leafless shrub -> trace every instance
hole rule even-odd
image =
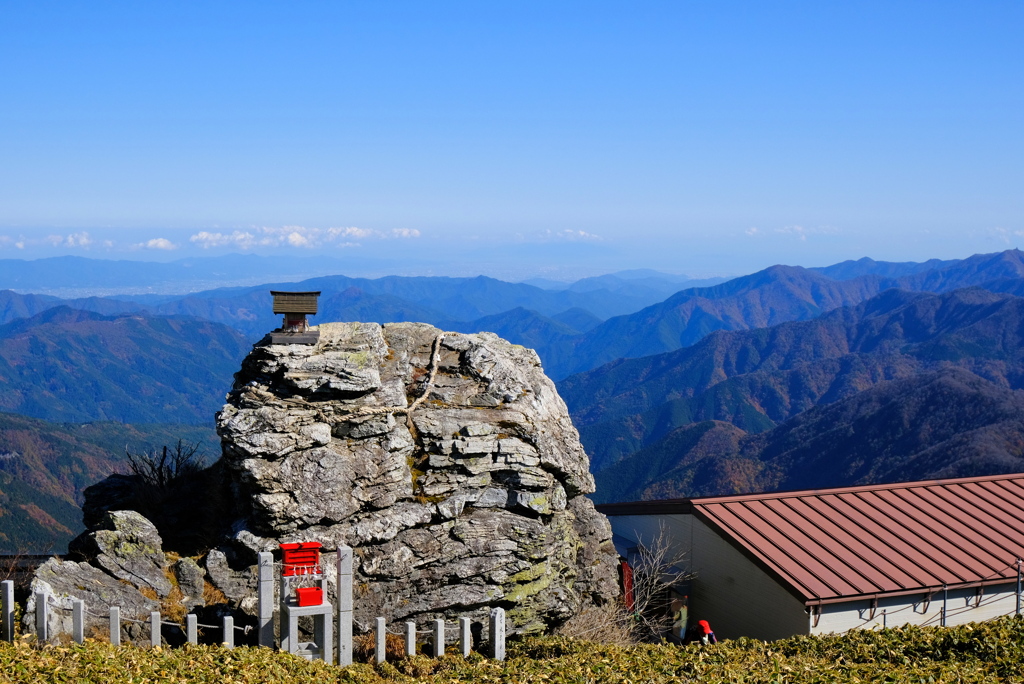
[[[18,570],[23,554],[19,552],[12,555],[8,555],[0,556],[0,581],[15,580],[18,573]]]
[[[663,522],[656,535],[650,540],[638,539],[637,555],[633,560],[633,590],[632,633],[637,642],[659,641],[669,634],[673,621],[672,590],[682,587],[693,575],[684,571],[687,564],[686,554],[673,544]]]
[[[126,454],[130,470],[146,484],[164,490],[177,479],[199,473],[204,467],[204,455],[198,452],[199,443],[189,444],[179,439],[172,450],[165,445],[160,452],[148,451],[134,453],[126,447]]]
[[[599,606],[591,606],[562,625],[556,632],[562,635],[607,644],[623,645],[661,641],[668,635],[673,623],[672,589],[679,588],[693,576],[683,570],[687,564],[687,555],[673,545],[665,526],[661,525],[656,535],[650,541],[639,539],[635,555],[631,559],[633,604],[631,610],[621,601]]]

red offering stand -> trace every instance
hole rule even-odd
[[[322,546],[319,542],[303,542],[301,543],[285,543],[280,545],[282,552],[282,575],[288,577],[302,575],[319,575],[323,573],[320,564],[320,550]]]
[[[280,593],[282,621],[281,638],[282,649],[299,655],[308,659],[317,658],[330,662],[332,650],[332,605],[325,600],[325,579],[321,563],[321,543],[317,542],[281,543],[281,589]],[[299,642],[298,621],[300,617],[313,618],[313,642]],[[315,586],[295,586],[310,584]]]

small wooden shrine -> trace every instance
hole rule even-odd
[[[273,313],[284,315],[281,328],[271,333],[271,344],[316,344],[319,338],[319,331],[311,330],[306,316],[318,314],[318,298],[321,292],[300,292],[270,291],[273,298]]]

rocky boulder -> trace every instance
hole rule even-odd
[[[167,560],[162,548],[162,540],[154,524],[136,511],[109,511],[104,514],[97,529],[87,531],[70,543],[69,551],[85,558],[114,577],[140,588],[149,588],[162,598],[169,596],[172,585],[164,571]]]
[[[136,511],[108,511],[101,518],[98,529],[85,532],[70,544],[71,555],[81,558],[82,562],[52,558],[37,569],[31,584],[31,593],[24,618],[27,627],[33,618],[37,591],[47,594],[51,605],[48,629],[51,634],[70,633],[72,622],[72,600],[79,599],[85,603],[87,628],[101,631],[109,628],[107,617],[111,606],[120,606],[123,618],[142,619],[161,607],[159,599],[166,599],[171,593],[173,586],[165,571],[167,560],[162,548],[162,541],[154,525]],[[126,623],[125,638],[138,637],[132,623]]]
[[[35,604],[37,592],[46,593],[49,605],[47,630],[49,634],[72,634],[72,611],[74,598],[82,600],[86,606],[85,619],[87,636],[104,635],[109,634],[109,607],[120,606],[122,617],[139,620],[147,618],[151,611],[160,610],[160,603],[153,598],[145,596],[136,586],[120,580],[87,562],[64,561],[52,557],[37,569],[31,584],[31,592],[23,618],[24,632],[34,633]],[[143,639],[143,630],[134,623],[125,622],[123,626],[123,639]]]
[[[617,565],[608,522],[585,497],[594,487],[587,458],[564,405],[533,351],[488,334],[446,333],[424,324],[320,324],[317,344],[272,344],[268,335],[246,358],[216,422],[224,453],[210,468],[158,486],[137,476],[115,476],[86,490],[87,531],[71,544],[72,560],[47,562],[36,574],[33,588],[51,593],[53,601],[70,606],[71,597],[84,599],[91,613],[105,615],[109,605],[121,605],[124,617],[145,618],[150,610],[207,612],[209,620],[231,611],[239,625],[256,613],[256,552],[277,550],[283,542],[318,541],[324,545],[327,579],[333,582],[332,552],[341,544],[355,549],[355,619],[366,629],[378,615],[396,621],[464,617],[484,622],[491,607],[505,607],[510,632],[540,631],[618,596]]]
[[[400,620],[487,613],[491,606],[505,606],[513,631],[538,630],[565,620],[589,604],[608,601],[618,594],[610,526],[584,495],[594,491],[586,454],[553,383],[545,376],[536,353],[489,334],[446,333],[425,324],[332,323],[319,325],[319,342],[314,345],[257,345],[245,360],[218,421],[226,465],[249,514],[238,523],[235,543],[253,550],[271,550],[284,541],[319,541],[329,549],[343,543],[356,549],[356,620],[368,624],[377,614]]]

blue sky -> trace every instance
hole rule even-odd
[[[580,274],[641,267],[700,274],[743,273],[775,263],[818,265],[864,256],[890,260],[953,258],[1019,246],[1024,237],[1024,4],[988,2],[731,3],[727,2],[341,2],[247,3],[4,3],[0,39],[0,259],[75,254],[107,258],[164,259],[231,252],[323,254],[352,260],[389,258],[396,272]]]

